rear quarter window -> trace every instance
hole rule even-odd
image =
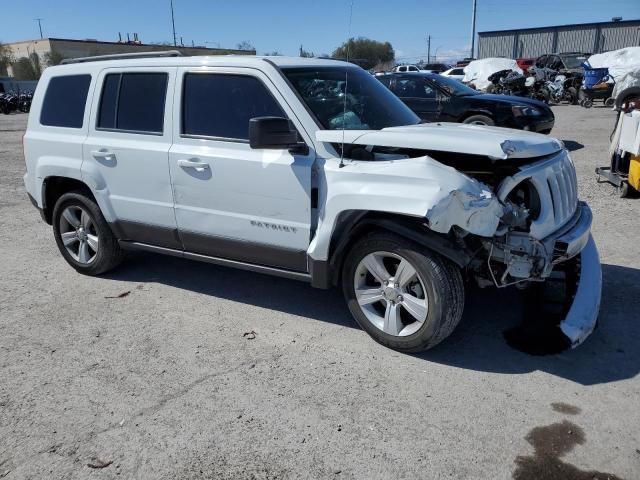
[[[70,128],[82,128],[87,97],[92,75],[86,74],[81,75],[72,75],[52,77],[49,81],[43,102],[40,118],[40,123],[45,126],[63,127]]]

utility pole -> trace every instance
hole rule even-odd
[[[471,45],[470,58],[474,58],[475,47],[476,27],[476,11],[477,7],[476,0],[472,0],[472,24]]]
[[[176,32],[175,29],[174,11],[173,6],[173,0],[170,0],[171,12],[172,26],[173,34],[174,46],[177,46]]]
[[[42,39],[44,38],[43,35],[41,23],[42,18],[36,18],[35,20],[37,21],[39,26],[40,38]]]
[[[428,64],[431,63],[430,54],[431,36],[432,35],[428,35],[427,44],[428,49],[427,62]]]

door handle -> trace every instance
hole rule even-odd
[[[184,168],[194,168],[196,171],[201,172],[209,168],[209,164],[205,162],[201,162],[196,160],[185,159],[181,159],[177,161],[177,166]]]
[[[90,152],[93,157],[103,158],[110,157],[114,157],[115,155],[114,153],[106,149],[102,149],[98,150],[93,150]]]

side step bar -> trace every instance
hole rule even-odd
[[[287,278],[307,282],[311,282],[311,275],[307,273],[291,271],[267,266],[259,265],[233,260],[199,254],[178,250],[155,246],[137,242],[124,241],[120,240],[119,243],[122,249],[134,251],[146,251],[199,261],[229,267]]]

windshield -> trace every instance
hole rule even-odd
[[[451,95],[457,96],[461,96],[476,95],[480,93],[457,80],[444,76],[439,75],[428,77],[433,81],[440,87],[446,91]]]
[[[285,75],[307,106],[313,113],[324,129],[334,130],[343,129],[361,130],[366,129],[376,130],[391,127],[418,124],[421,120],[391,92],[371,75],[359,68],[321,67],[309,68],[292,67],[282,69]],[[347,90],[345,99],[345,86]]]
[[[568,56],[562,55],[561,57],[567,69],[573,69],[580,68],[583,63],[587,61],[587,56],[583,55],[576,55]]]

